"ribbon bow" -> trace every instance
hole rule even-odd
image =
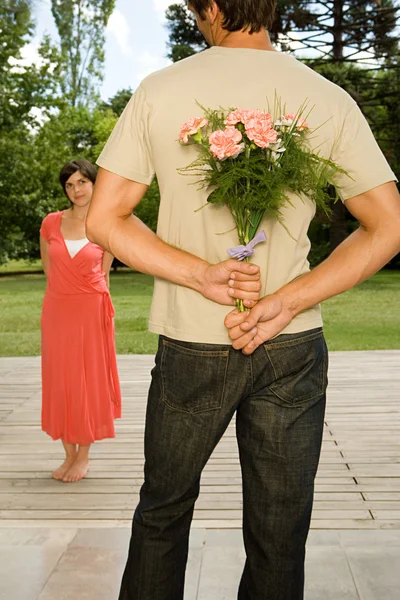
[[[236,258],[239,262],[250,256],[254,253],[254,249],[257,244],[264,242],[267,240],[266,234],[263,230],[256,235],[247,245],[239,245],[228,249],[228,253],[232,258]]]

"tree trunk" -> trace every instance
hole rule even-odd
[[[342,62],[344,57],[343,54],[344,43],[343,38],[343,20],[344,6],[345,0],[334,0],[333,7],[333,11],[334,21],[332,30],[333,38],[333,54],[335,61]]]

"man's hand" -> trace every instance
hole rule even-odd
[[[199,290],[203,296],[225,306],[234,304],[237,299],[243,300],[246,307],[251,308],[255,305],[260,296],[261,283],[260,280],[260,270],[258,266],[249,263],[237,261],[233,259],[229,259],[220,263],[213,265],[207,265],[200,270],[199,277],[201,284],[201,289]]]
[[[294,316],[289,309],[284,306],[283,298],[276,294],[272,294],[261,299],[250,312],[245,312],[239,313],[236,309],[227,315],[225,319],[225,325],[229,331],[229,336],[233,341],[232,346],[236,349],[240,349],[247,355],[251,354],[263,343],[279,334],[291,321]]]

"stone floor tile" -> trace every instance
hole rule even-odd
[[[50,547],[54,546],[66,548],[76,535],[78,530],[73,528],[54,528],[56,529],[28,527],[18,528],[5,528],[0,528],[0,548],[4,549],[8,547],[23,546],[29,546]]]
[[[197,600],[235,600],[237,596],[237,592],[245,560],[244,549],[234,546],[214,546],[208,547],[207,543],[203,555],[199,589]]]
[[[228,547],[243,548],[243,538],[241,529],[208,529],[206,535],[206,544],[207,548],[214,547]]]
[[[306,600],[359,600],[359,596],[357,592],[347,560],[345,552],[340,547],[314,546],[308,548],[307,552],[306,569],[306,589],[305,596]],[[377,598],[373,600],[384,600]]]
[[[341,543],[339,532],[334,530],[310,530],[307,542],[307,547],[322,546],[328,546],[330,547],[335,546],[340,547]]]
[[[22,546],[18,545],[0,549],[0,600],[36,600],[53,570],[56,566],[64,550],[64,547],[50,546],[44,547]],[[54,600],[59,600],[55,596]]]
[[[108,549],[118,550],[127,554],[128,552],[131,531],[129,526],[125,528],[107,528],[97,529],[85,528],[79,529],[76,535],[72,541],[69,547],[101,548]]]
[[[397,547],[392,547],[374,546],[376,547],[356,548],[357,547],[346,548],[346,552],[349,562],[360,596],[361,600],[399,600],[400,594],[400,549]]]
[[[400,547],[400,535],[400,530],[346,530],[339,533],[342,544],[346,547],[363,547],[361,548],[380,546],[388,547],[395,546]],[[400,554],[400,549],[398,551]]]
[[[201,569],[203,554],[203,548],[195,545],[190,548],[186,572],[185,585],[184,600],[197,600]]]
[[[122,574],[126,558],[126,553],[118,550],[94,548],[71,547],[66,551],[37,600],[115,600],[118,596]]]
[[[207,531],[204,529],[192,529],[190,535],[190,547],[193,548],[197,548],[197,547],[201,548],[205,545],[206,541]]]

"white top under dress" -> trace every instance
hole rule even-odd
[[[68,251],[72,259],[89,241],[86,237],[81,239],[75,240],[68,240],[66,239],[64,240]]]

